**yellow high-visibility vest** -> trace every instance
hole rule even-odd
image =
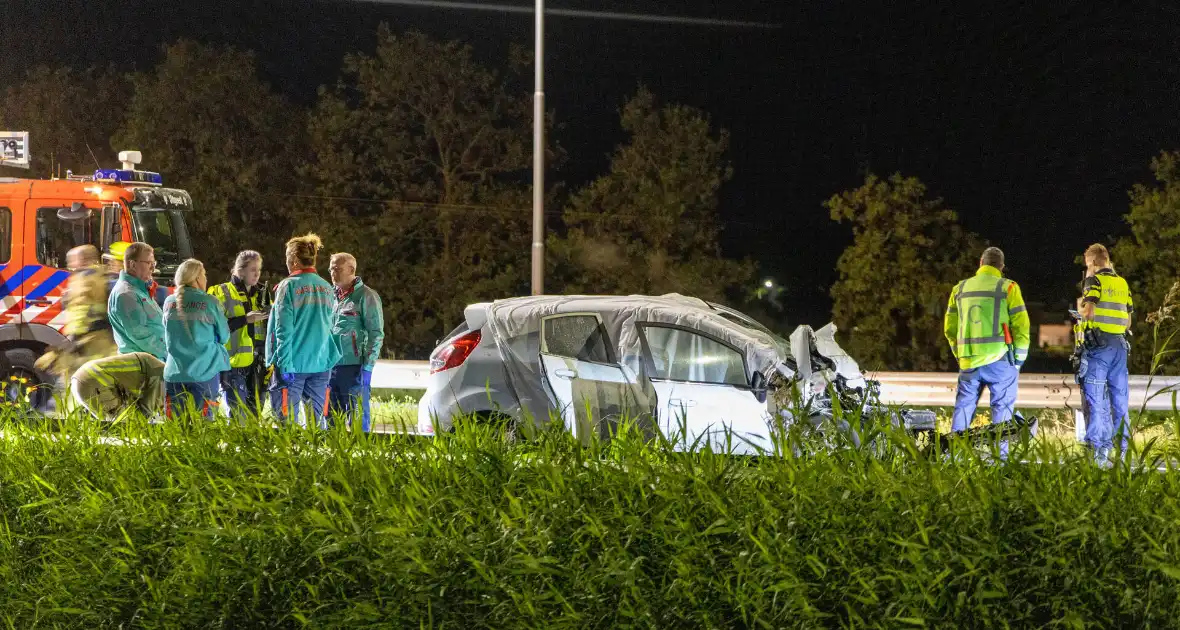
[[[1086,279],[1083,290],[1083,303],[1094,304],[1093,318],[1087,322],[1087,327],[1094,328],[1111,334],[1120,335],[1125,333],[1130,326],[1133,303],[1131,293],[1127,281],[1109,268],[1104,268]]]
[[[978,270],[975,276],[962,281],[951,291],[944,319],[944,332],[961,369],[974,369],[1001,359],[1010,352],[1016,365],[1022,365],[1027,358],[1030,344],[1030,319],[1019,286],[1011,280],[1002,277],[999,269],[984,265]]]
[[[240,289],[231,281],[214,286],[208,293],[221,302],[226,318],[244,317],[247,313],[253,310],[259,310],[259,294],[257,293],[250,299]],[[225,345],[228,351],[231,368],[238,368],[250,366],[254,360],[254,340],[249,333],[250,326],[246,325],[230,333],[229,341]]]

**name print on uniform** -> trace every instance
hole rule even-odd
[[[329,288],[320,286],[300,286],[295,289],[295,294],[293,305],[298,308],[310,305],[323,305],[328,306],[332,305],[334,299],[334,295]]]
[[[212,323],[212,316],[210,312],[208,303],[204,302],[183,302],[183,308],[178,308],[179,301],[175,301],[167,304],[166,311],[174,318],[181,321],[198,321],[206,323]]]

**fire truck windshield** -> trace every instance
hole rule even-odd
[[[160,188],[137,188],[135,192],[135,201],[130,204],[136,238],[153,246],[158,264],[157,272],[166,276],[172,273],[180,262],[193,256],[191,241],[186,226],[185,211],[192,209],[191,197],[183,190]]]
[[[135,225],[135,230],[140,240],[149,244],[154,248],[156,258],[159,265],[173,267],[193,255],[182,211],[132,206]]]

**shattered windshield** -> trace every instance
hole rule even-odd
[[[174,267],[184,260],[193,256],[191,241],[186,228],[184,211],[191,208],[191,200],[186,192],[167,189],[136,190],[136,201],[131,207],[134,224],[134,230],[138,239],[151,245],[154,249],[158,264],[162,267]]]

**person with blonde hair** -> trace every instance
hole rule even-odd
[[[229,329],[219,301],[206,292],[207,280],[203,263],[194,259],[186,259],[178,268],[175,275],[176,293],[166,298],[163,313],[166,355],[164,373],[167,415],[171,417],[191,405],[207,418],[211,418],[219,397],[221,373],[230,367],[228,355],[223,344],[229,339]]]
[[[331,372],[342,355],[332,334],[333,309],[335,301],[333,286],[316,272],[317,257],[324,244],[315,233],[290,239],[286,245],[286,263],[290,276],[278,284],[267,329],[266,350],[266,364],[274,369],[269,387],[272,408],[282,421],[289,421],[294,408],[309,401],[320,428],[328,428],[325,403]],[[299,418],[300,426],[306,426],[306,419]]]
[[[226,394],[230,415],[237,416],[244,412],[256,416],[260,414],[259,391],[264,387],[262,371],[257,368],[262,364],[261,350],[264,343],[254,343],[259,339],[265,340],[264,325],[258,323],[269,317],[262,306],[263,296],[259,282],[261,274],[262,258],[259,252],[245,249],[239,253],[235,260],[229,281],[212,287],[209,291],[221,304],[229,325],[230,337],[226,344],[231,368],[221,374],[221,385]]]
[[[1085,441],[1098,465],[1107,465],[1112,451],[1116,446],[1126,455],[1130,437],[1129,410],[1128,360],[1130,343],[1128,339],[1134,308],[1131,290],[1126,279],[1116,273],[1107,248],[1095,242],[1084,253],[1086,276],[1083,285],[1080,312],[1084,341],[1077,375],[1088,411]]]

